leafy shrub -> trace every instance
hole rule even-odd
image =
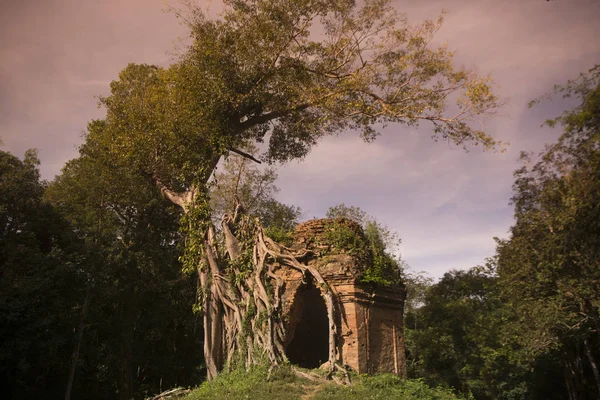
[[[314,400],[349,400],[353,399],[360,400],[390,399],[405,400],[456,400],[461,399],[448,389],[440,388],[432,388],[428,386],[421,380],[404,380],[392,374],[384,374],[372,376],[361,376],[356,379],[353,386],[340,386],[332,384],[328,384],[318,391],[310,398]]]
[[[323,237],[327,245],[346,252],[358,258],[364,258],[368,257],[368,251],[365,240],[361,235],[354,230],[347,224],[345,219],[336,219],[326,225]]]
[[[270,226],[264,230],[264,233],[270,238],[276,242],[289,247],[293,242],[293,232],[282,228],[278,226]]]
[[[328,245],[346,252],[360,259],[364,260],[367,266],[365,269],[361,278],[361,283],[365,283],[385,286],[400,283],[400,270],[398,261],[391,255],[387,252],[385,240],[383,234],[382,227],[375,222],[367,221],[364,232],[364,236],[350,227],[347,223],[345,219],[335,219],[326,227],[324,238]]]

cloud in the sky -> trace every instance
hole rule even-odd
[[[436,40],[455,50],[458,64],[474,68],[481,74],[491,74],[497,85],[498,94],[508,102],[501,116],[485,121],[486,131],[511,144],[506,153],[483,153],[477,147],[468,152],[442,141],[433,143],[427,124],[415,129],[390,125],[376,143],[366,144],[351,132],[323,140],[305,160],[291,163],[280,169],[280,200],[303,207],[306,218],[324,216],[327,207],[342,203],[359,206],[385,224],[399,231],[403,239],[402,255],[415,270],[427,270],[437,276],[451,268],[468,268],[480,263],[494,252],[493,236],[505,236],[512,221],[512,210],[508,204],[511,194],[512,177],[520,150],[536,151],[557,138],[559,131],[539,127],[544,119],[557,115],[569,104],[562,101],[545,102],[531,110],[526,107],[529,101],[600,62],[600,2],[596,0],[559,0],[551,3],[541,0],[436,0],[412,2],[394,0],[394,6],[408,15],[409,19],[436,18],[442,8],[450,10]],[[35,147],[40,150],[43,177],[51,179],[68,159],[74,157],[87,122],[103,115],[94,96],[108,94],[108,85],[129,62],[168,65],[175,42],[186,33],[171,14],[163,14],[163,0],[118,0],[92,2],[72,0],[24,0],[0,3],[0,134],[7,149],[20,157],[27,148]],[[221,8],[220,2],[199,2],[214,14]]]

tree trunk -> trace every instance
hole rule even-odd
[[[299,262],[295,254],[266,237],[257,223],[244,215],[237,224],[236,218],[225,215],[222,222],[223,242],[218,247],[212,228],[208,228],[203,245],[205,260],[202,265],[199,275],[204,292],[204,350],[208,379],[213,379],[224,367],[241,358],[247,368],[257,363],[263,353],[267,356],[271,366],[275,367],[287,360],[284,347],[285,327],[281,314],[281,297],[284,280],[273,272],[273,265],[276,260],[280,268],[290,268],[298,270],[315,280],[325,302],[329,324],[329,377],[337,370],[347,373],[338,362],[336,351],[339,339],[335,322],[336,308],[331,289],[317,270]],[[245,255],[249,259],[238,263],[238,259]]]
[[[75,374],[79,357],[81,346],[83,339],[83,333],[85,326],[85,320],[87,316],[87,312],[91,296],[91,285],[88,285],[86,292],[82,309],[76,338],[75,347],[72,356],[71,369],[70,367],[69,377],[65,393],[65,400],[70,400],[71,398],[72,389],[74,382]]]
[[[594,357],[587,336],[584,340],[584,345],[586,354],[593,372],[597,388],[599,399],[600,397],[600,374]]]
[[[214,281],[219,279],[218,275],[213,270],[209,281],[207,271],[201,271],[200,276],[202,287],[208,289],[204,298],[204,350],[205,361],[207,368],[207,378],[210,380],[216,377],[223,364],[222,349],[221,319],[222,319],[221,307],[218,303],[219,297]],[[216,268],[216,264],[210,268]]]
[[[575,392],[573,383],[570,374],[569,369],[565,364],[563,367],[565,383],[566,385],[569,400],[577,400]]]
[[[120,360],[118,380],[118,398],[121,400],[130,400],[133,396],[133,348],[134,336],[135,314],[137,307],[136,291],[134,286],[128,286],[125,292],[126,296],[122,303],[120,320],[121,324],[120,351]]]
[[[198,265],[200,283],[203,289],[204,351],[208,379],[214,379],[226,363],[231,366],[236,354],[243,356],[247,367],[254,366],[264,354],[274,368],[286,359],[284,341],[286,334],[281,314],[281,293],[285,282],[273,272],[275,262],[282,268],[291,268],[313,278],[319,287],[326,306],[329,323],[329,378],[336,371],[342,371],[348,383],[349,377],[344,367],[338,362],[336,349],[339,340],[335,318],[335,306],[332,291],[319,272],[314,268],[301,264],[297,259],[307,254],[296,254],[265,236],[262,229],[255,220],[241,214],[239,203],[233,216],[224,215],[221,224],[224,240],[218,244],[210,221],[190,220],[206,214],[202,212],[205,199],[203,191],[193,188],[183,193],[172,192],[159,179],[153,179],[166,199],[181,207],[189,219],[187,228],[193,239],[190,245],[197,253],[199,246],[202,250]],[[198,229],[205,229],[202,241],[198,242]],[[213,160],[215,167],[218,158]],[[261,355],[254,354],[258,350]]]

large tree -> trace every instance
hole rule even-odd
[[[429,287],[422,299],[422,306],[418,309],[409,309],[406,315],[406,337],[409,378],[423,378],[430,385],[451,387],[462,394],[477,399],[549,399],[557,397],[548,396],[557,387],[546,381],[544,385],[548,390],[542,393],[534,387],[536,376],[529,374],[526,368],[512,360],[511,346],[502,342],[503,327],[511,311],[503,305],[499,297],[498,279],[494,274],[494,260],[488,260],[487,265],[475,267],[464,271],[453,270],[444,274],[440,281]],[[542,378],[555,377],[548,374]]]
[[[600,354],[600,232],[598,223],[600,215],[600,65],[564,86],[558,86],[555,91],[579,100],[579,105],[548,123],[562,126],[564,133],[557,142],[547,147],[537,160],[525,154],[526,165],[517,171],[514,187],[515,224],[511,229],[511,238],[498,243],[498,273],[504,298],[514,310],[516,318],[511,323],[514,336],[519,341],[521,359],[531,361],[548,355],[557,358],[563,365],[566,390],[570,399],[597,398],[600,393],[600,375],[597,358]]]
[[[105,159],[103,149],[92,139],[80,147],[80,157],[68,162],[61,174],[46,189],[45,196],[70,222],[74,233],[87,251],[86,263],[82,263],[78,272],[84,276],[87,287],[80,300],[87,305],[81,309],[67,396],[80,397],[91,387],[95,388],[94,392],[85,394],[85,398],[145,398],[148,394],[160,392],[159,388],[194,383],[194,369],[201,362],[200,335],[193,335],[199,325],[191,307],[197,295],[197,276],[182,274],[178,267],[178,258],[181,254],[178,227],[180,211],[162,200],[155,186],[135,171],[118,170],[110,159]],[[94,121],[88,128],[88,138],[93,139],[103,133],[106,124]]]
[[[320,283],[331,320],[334,313],[332,295],[319,273],[299,263],[294,254],[264,236],[260,227],[237,211],[223,216],[221,226],[225,242],[218,244],[211,224],[205,184],[223,156],[251,144],[267,142],[262,158],[270,162],[283,162],[305,156],[321,137],[349,130],[358,131],[367,142],[375,139],[384,125],[391,123],[413,126],[423,121],[431,123],[433,136],[461,145],[470,143],[494,149],[499,143],[469,124],[477,117],[494,112],[498,104],[488,80],[453,65],[452,54],[445,46],[430,46],[443,18],[413,26],[385,0],[368,0],[359,4],[352,0],[225,0],[222,15],[210,20],[200,9],[192,7],[178,14],[190,28],[192,42],[169,69],[146,65],[129,65],[111,85],[111,95],[101,100],[107,111],[102,134],[93,138],[115,167],[138,172],[156,184],[164,197],[183,210],[182,226],[187,238],[183,261],[186,267],[197,269],[204,289],[203,307],[206,362],[210,379],[237,353],[243,353],[248,366],[254,362],[253,348],[263,348],[273,366],[286,358],[283,347],[284,325],[278,315],[278,293],[282,283],[272,277],[269,264],[275,258],[285,266],[301,270]],[[330,372],[335,371],[337,333],[332,322],[330,332]],[[276,289],[267,292],[266,285]]]
[[[77,325],[86,279],[81,272],[86,250],[73,234],[71,227],[50,204],[43,199],[44,185],[41,181],[38,169],[39,161],[35,151],[28,150],[23,161],[6,152],[0,150],[0,379],[5,395],[9,398],[61,397],[67,380],[70,356],[73,346],[71,333]]]

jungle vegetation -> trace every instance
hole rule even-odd
[[[489,79],[454,65],[449,49],[430,45],[444,18],[412,25],[385,0],[350,1],[292,0],[226,0],[224,13],[212,20],[193,5],[175,12],[189,28],[191,43],[169,67],[129,64],[110,85],[110,95],[100,99],[107,116],[90,122],[78,155],[53,182],[41,181],[36,151],[28,151],[22,159],[0,151],[0,367],[3,391],[13,398],[143,398],[175,386],[191,386],[241,366],[244,371],[283,370],[289,366],[283,347],[284,327],[278,311],[281,283],[270,278],[272,260],[303,273],[318,282],[331,320],[334,312],[331,292],[318,271],[299,262],[297,254],[285,245],[302,214],[299,208],[276,201],[275,169],[256,169],[256,162],[275,164],[303,158],[325,136],[353,130],[367,142],[376,140],[383,125],[429,126],[434,139],[499,151],[503,144],[474,127],[476,118],[494,113],[500,107]],[[600,183],[600,66],[555,89],[556,94],[575,97],[580,104],[548,123],[565,133],[538,156],[524,155],[525,165],[515,173],[514,196],[515,222],[508,239],[499,239],[497,251],[484,266],[447,273],[438,283],[405,269],[394,248],[399,236],[355,207],[333,206],[327,216],[352,218],[363,226],[374,265],[362,279],[380,285],[403,282],[409,293],[405,330],[410,377],[421,381],[404,383],[386,377],[358,384],[356,390],[370,391],[378,385],[419,389],[424,382],[438,389],[439,398],[514,399],[591,399],[600,396],[600,375],[597,364],[600,348],[599,206]],[[325,378],[351,377],[331,346]],[[330,324],[329,341],[336,341],[335,324]]]

